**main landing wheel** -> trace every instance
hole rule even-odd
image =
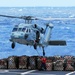
[[[11,45],[12,49],[16,48],[15,47],[15,45],[14,41]]]

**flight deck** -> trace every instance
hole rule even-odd
[[[7,69],[5,70],[0,70],[0,75],[75,75],[75,71],[44,71],[32,70],[25,70],[27,69],[22,70],[18,69],[19,70],[15,69],[10,69],[12,70]]]

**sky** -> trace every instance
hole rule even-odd
[[[75,0],[0,0],[0,7],[32,7],[43,6],[56,7],[68,7],[75,6]]]

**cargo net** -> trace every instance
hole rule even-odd
[[[27,56],[23,55],[25,56],[18,56],[20,57],[16,56],[11,56],[5,59],[0,59],[0,69],[34,69],[41,70],[42,68],[42,63],[41,58],[44,58],[41,56]],[[48,70],[52,71],[50,70],[59,71],[74,71],[75,69],[75,58],[72,56],[63,56],[65,57],[58,56],[55,56],[51,57],[45,57],[46,59],[46,63],[45,64],[46,70],[50,71]]]

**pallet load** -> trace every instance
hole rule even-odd
[[[42,63],[41,60],[41,56],[38,56],[37,59],[37,69],[40,70],[41,68]]]
[[[74,56],[72,60],[74,61],[72,61],[72,65],[75,71],[75,58]]]
[[[61,56],[54,56],[53,59],[54,57],[53,62],[57,62],[56,61],[61,59]]]
[[[52,68],[52,59],[49,57],[48,56],[46,63],[46,70],[50,70],[51,72]]]
[[[72,56],[66,55],[68,56],[64,56],[64,59],[69,59],[69,60],[73,59],[73,56]]]
[[[74,69],[73,60],[73,56],[66,56],[65,55],[64,60],[66,60],[66,65],[65,70],[68,71],[73,71]]]
[[[1,59],[0,62],[0,69],[7,69],[7,65],[8,67],[7,63],[7,59]]]
[[[69,64],[67,64],[67,66],[65,70],[68,71],[74,71],[74,68]]]
[[[54,62],[54,70],[57,70],[62,71],[64,69],[63,65],[63,61],[61,60],[56,60],[58,61]]]
[[[27,64],[28,60],[28,57],[26,56],[23,56],[19,57],[19,69],[27,69],[27,65],[29,64]]]
[[[12,56],[8,57],[8,68],[11,69],[18,69],[19,67],[19,61],[17,56]]]
[[[74,71],[74,68],[72,64],[73,64],[72,60],[71,59],[69,60],[68,58],[67,63],[65,70],[68,71]]]
[[[36,69],[37,67],[36,62],[37,64],[37,57],[35,56],[31,56],[30,58],[29,56],[28,68],[29,69]]]

